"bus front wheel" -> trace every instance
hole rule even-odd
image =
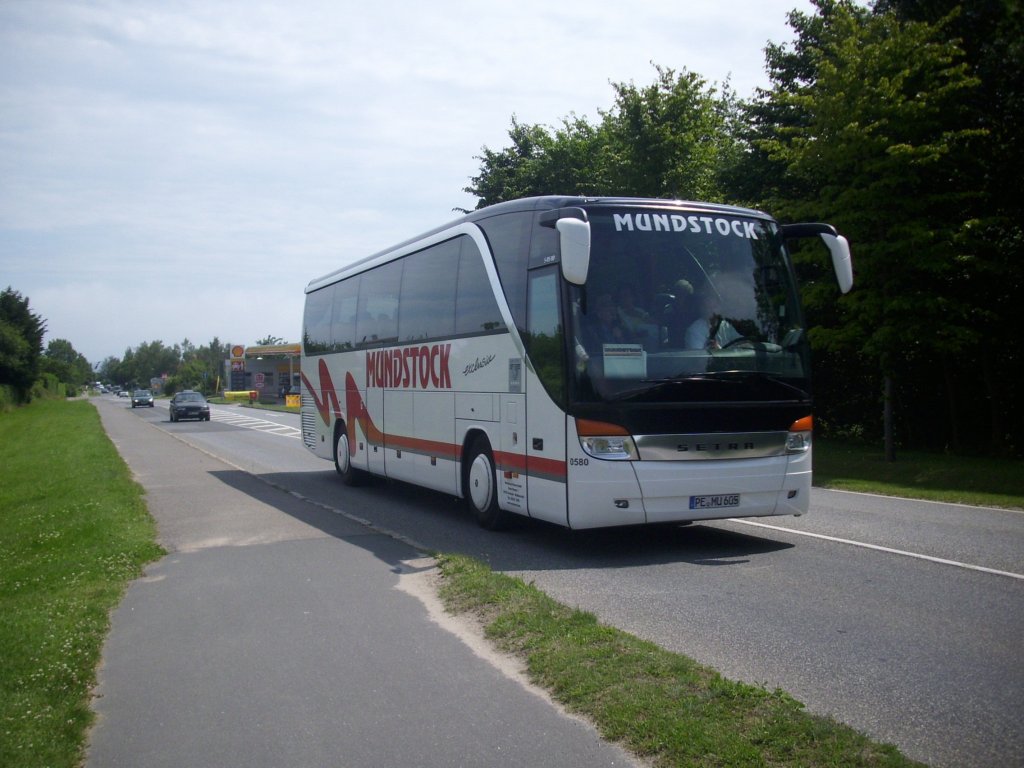
[[[360,485],[365,477],[363,471],[352,466],[350,444],[347,431],[344,425],[340,425],[336,430],[334,449],[334,461],[337,472],[345,485],[352,486]]]
[[[496,530],[504,527],[507,521],[507,514],[499,508],[497,498],[497,482],[493,456],[486,439],[479,438],[472,445],[468,453],[468,460],[464,465],[464,494],[469,508],[481,527],[491,530]]]

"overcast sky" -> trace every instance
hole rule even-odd
[[[455,218],[455,208],[474,208],[476,200],[462,191],[479,168],[480,149],[506,147],[511,119],[554,126],[572,113],[592,119],[613,104],[612,82],[654,83],[656,65],[694,72],[716,85],[728,79],[741,98],[766,85],[763,48],[793,39],[785,18],[790,9],[810,10],[810,0],[648,0],[632,3],[585,0],[436,0],[432,2],[149,0],[59,2],[0,0],[0,290],[11,285],[48,324],[47,340],[64,337],[94,364],[148,341],[251,344],[268,335],[299,341],[305,283],[344,264]]]

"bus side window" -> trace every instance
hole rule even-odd
[[[356,276],[343,281],[335,286],[337,290],[334,297],[331,327],[331,342],[332,350],[338,352],[349,351],[355,348],[356,330],[355,325],[360,277]]]
[[[363,275],[359,293],[358,310],[356,321],[356,335],[357,345],[365,347],[396,340],[398,335],[397,326],[397,310],[403,263],[399,261],[386,264]]]
[[[480,252],[475,243],[468,237],[460,238],[462,246],[458,269],[455,323],[455,333],[460,336],[478,334],[504,329],[504,325],[499,308],[485,270]]]
[[[309,294],[306,301],[303,326],[303,344],[307,355],[314,355],[323,354],[330,351],[331,327],[331,311],[333,296],[337,286],[331,285]]]
[[[526,279],[531,231],[531,214],[523,212],[498,215],[480,221],[479,226],[484,233],[494,257],[502,287],[516,325],[525,329],[526,297]]]
[[[398,336],[401,343],[450,337],[454,331],[456,284],[452,277],[458,273],[459,245],[457,240],[449,240],[406,257],[402,285]]]

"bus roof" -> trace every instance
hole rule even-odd
[[[703,202],[656,198],[557,196],[552,195],[522,198],[499,203],[472,211],[459,218],[353,262],[309,282],[304,290],[308,293],[332,283],[344,273],[353,274],[359,271],[359,267],[375,261],[392,252],[401,250],[423,239],[465,223],[470,223],[498,215],[520,211],[541,211],[572,207],[602,207],[606,206],[625,207],[631,206],[660,207],[692,211],[769,218],[768,214],[757,210],[735,206]]]

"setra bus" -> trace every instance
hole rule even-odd
[[[576,529],[736,517],[802,514],[808,510],[811,475],[812,407],[808,342],[786,239],[819,237],[829,251],[841,291],[853,286],[849,245],[829,224],[780,225],[763,212],[729,206],[655,199],[558,197],[547,196],[494,204],[308,283],[303,324],[301,421],[303,442],[315,455],[333,461],[345,485],[376,474],[463,497],[482,527],[499,528],[515,513]]]

